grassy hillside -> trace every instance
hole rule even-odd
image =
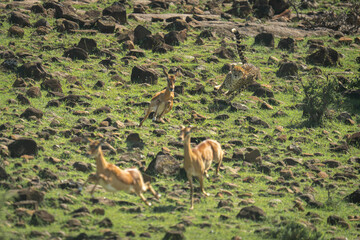
[[[129,23],[119,25],[114,33],[61,32],[57,27],[59,19],[52,17],[49,10],[46,15],[34,13],[16,1],[1,4],[0,45],[1,64],[8,60],[4,52],[11,51],[19,64],[12,70],[2,64],[0,74],[0,139],[1,167],[7,174],[1,173],[0,238],[6,239],[51,238],[67,239],[140,238],[162,239],[168,230],[182,232],[186,239],[231,239],[236,236],[245,239],[330,239],[336,237],[351,239],[360,238],[360,207],[343,199],[359,188],[360,146],[350,143],[347,137],[359,131],[360,99],[347,97],[346,91],[359,90],[359,33],[344,35],[352,40],[350,44],[343,44],[333,32],[321,37],[308,36],[296,39],[296,48],[293,53],[277,48],[281,37],[275,36],[274,48],[254,44],[254,37],[244,33],[245,54],[249,62],[260,68],[261,78],[257,82],[274,94],[273,98],[256,96],[251,88],[245,89],[229,102],[227,96],[214,90],[214,86],[222,83],[227,73],[221,70],[225,64],[238,62],[239,58],[227,59],[213,55],[222,45],[236,53],[235,42],[230,31],[203,39],[203,45],[194,43],[204,29],[189,27],[186,40],[166,53],[155,53],[151,50],[144,50],[145,56],[124,61],[128,53],[118,41],[121,34],[142,25],[153,33],[167,34],[167,22],[142,22],[130,17],[136,4],[131,1],[125,5]],[[159,151],[168,152],[177,161],[182,162],[183,149],[178,140],[181,125],[194,125],[199,129],[191,135],[194,139],[212,138],[221,143],[226,156],[217,178],[214,165],[209,172],[210,178],[205,181],[205,190],[212,195],[206,198],[201,197],[196,180],[195,209],[190,211],[188,183],[182,173],[169,176],[154,173],[152,185],[162,196],[159,201],[152,198],[150,193],[146,193],[153,205],[147,208],[137,196],[123,192],[109,193],[100,187],[95,191],[95,200],[90,197],[91,184],[81,194],[77,189],[95,169],[95,160],[86,156],[87,144],[80,141],[85,137],[96,139],[104,138],[116,151],[105,150],[105,159],[123,168],[135,166],[144,171]],[[166,123],[154,123],[149,118],[141,129],[137,127],[152,96],[167,85],[161,66],[182,72],[175,85],[184,87],[184,92],[176,91],[173,110],[165,116]],[[335,87],[329,93],[337,99],[328,104],[322,121],[316,124],[303,115],[303,109],[314,107],[304,105],[304,86],[316,81],[317,96],[323,96],[323,88],[328,81],[335,81]],[[46,211],[55,217],[55,221],[48,225],[34,224],[34,203],[18,205],[14,192],[28,187],[45,193],[44,198],[37,208]],[[329,67],[312,65],[305,60],[311,53],[309,40],[317,40],[341,54],[339,64]],[[36,140],[39,150],[36,156],[11,157],[7,145],[12,141],[24,137]],[[78,44],[82,37],[96,40],[98,50],[88,54],[86,61],[64,57],[64,51]],[[46,107],[51,100],[61,99],[61,96],[43,88],[42,83],[47,79],[57,79],[61,83],[62,95],[82,95],[81,101],[73,105],[61,101],[59,106]],[[153,85],[131,83],[132,68],[140,65],[149,65],[158,72],[158,83]],[[355,11],[355,3],[350,1],[319,1],[318,6],[310,10],[297,8],[302,13],[333,10],[338,13]],[[12,24],[9,20],[10,14],[18,9],[27,15],[32,26],[20,27],[25,31],[22,38],[7,33]],[[266,217],[260,222],[236,217],[245,206],[257,206],[265,212]],[[29,62],[40,62],[48,76],[44,78],[33,76],[22,77],[21,66]],[[285,78],[276,77],[282,61],[294,61],[299,68],[297,76]],[[79,11],[101,10],[112,5],[111,1],[96,1],[86,4],[72,4]],[[256,19],[252,13],[246,18],[218,18],[223,22],[239,24],[268,23],[269,19]],[[148,8],[145,13],[187,13],[186,7],[174,2],[166,9]],[[126,140],[130,133],[138,133],[144,144],[143,148],[132,148]],[[257,148],[261,155],[261,164],[244,161],[245,153]],[[34,24],[44,17],[50,25],[46,34],[38,36]],[[30,106],[43,112],[42,118],[24,118],[19,116]],[[307,21],[295,19],[295,11],[292,7],[293,16],[288,25],[295,28]],[[40,87],[41,96],[30,98],[27,92],[32,87]],[[84,172],[78,170],[72,165],[79,161],[91,170]],[[247,110],[233,111],[231,107],[234,103],[243,104]],[[18,98],[20,93],[30,100],[30,105],[21,104]],[[223,13],[231,8],[231,3],[224,2],[219,8]],[[199,0],[198,10],[207,11],[207,2]],[[27,86],[13,87],[14,82],[21,78]],[[330,217],[334,215],[343,219],[333,224]],[[109,67],[99,63],[103,60],[113,61]],[[109,107],[109,112],[94,111],[105,106]],[[252,120],[256,117],[266,123],[260,125]],[[194,114],[205,116],[202,120],[195,119]],[[95,87],[99,80],[104,86]],[[306,201],[309,194],[313,201]],[[105,217],[113,224],[106,224]],[[141,49],[137,43],[135,49]]]

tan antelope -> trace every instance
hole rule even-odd
[[[148,108],[145,112],[145,116],[140,123],[139,127],[141,127],[144,121],[147,119],[151,112],[155,112],[153,119],[153,121],[158,121],[164,123],[164,120],[161,118],[172,109],[174,96],[175,84],[176,77],[178,76],[178,72],[177,71],[175,75],[169,75],[163,67],[163,71],[167,78],[167,85],[166,89],[156,93],[151,100],[150,104]]]
[[[216,170],[216,175],[218,175],[220,166],[223,158],[224,153],[220,145],[217,141],[209,139],[205,140],[199,144],[195,148],[191,148],[190,142],[191,138],[190,134],[193,128],[194,127],[187,127],[181,126],[180,134],[180,138],[184,144],[184,168],[186,172],[189,181],[191,192],[190,196],[191,204],[190,210],[194,208],[193,192],[193,176],[198,177],[200,184],[201,191],[205,196],[209,196],[209,194],[205,192],[203,180],[204,180],[204,176],[209,177],[207,172],[211,165],[212,161],[219,163]]]
[[[144,182],[141,172],[136,168],[128,168],[123,170],[113,164],[106,161],[103,154],[101,144],[104,142],[97,141],[87,140],[90,142],[89,146],[89,150],[88,154],[96,160],[96,174],[91,174],[83,185],[83,188],[87,182],[91,182],[96,183],[90,192],[93,197],[93,193],[97,185],[101,185],[104,189],[110,192],[123,191],[130,193],[134,193],[138,195],[148,206],[151,206],[151,202],[150,204],[142,194],[149,189],[156,199],[159,199],[160,195],[161,194],[157,194],[150,184],[150,182]]]

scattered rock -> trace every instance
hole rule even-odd
[[[104,16],[111,16],[121,24],[126,24],[127,22],[127,18],[126,9],[125,5],[119,2],[114,2],[112,5],[104,9],[102,13],[103,13]]]
[[[131,77],[131,82],[134,83],[144,83],[153,84],[151,85],[157,84],[158,80],[158,75],[156,71],[150,68],[146,68],[145,66],[134,66],[132,70]]]
[[[58,178],[56,174],[49,169],[48,168],[44,168],[39,171],[38,175],[41,179],[50,180],[57,180]]]
[[[75,162],[73,165],[74,168],[78,171],[84,172],[88,172],[92,171],[92,167],[91,164],[82,162]]]
[[[72,47],[74,48],[67,49],[64,53],[64,57],[68,57],[72,59],[73,60],[79,59],[80,60],[86,60],[88,58],[88,54],[84,49],[77,47]]]
[[[259,150],[260,149],[254,148],[249,148],[246,150],[249,150],[245,153],[245,157],[244,161],[251,163],[261,164],[261,154]]]
[[[178,46],[185,41],[187,36],[186,31],[187,30],[182,30],[184,31],[172,31],[165,35],[164,38],[165,43],[171,46]]]
[[[43,202],[45,194],[45,193],[34,189],[28,188],[24,188],[26,189],[16,190],[14,195],[15,201],[15,202],[28,201],[35,201],[39,204],[38,205]]]
[[[298,71],[298,67],[296,63],[292,62],[286,62],[281,64],[279,69],[276,73],[276,76],[279,77],[293,77],[297,76]]]
[[[40,119],[42,118],[44,114],[41,110],[31,107],[27,108],[20,116],[21,118],[25,118],[29,120],[30,119],[34,116],[35,118]]]
[[[104,33],[110,33],[108,34],[114,33],[116,27],[116,23],[114,18],[112,17],[105,17],[105,16],[103,17],[97,21],[97,27],[99,31],[99,32]]]
[[[285,179],[289,180],[290,179],[294,179],[294,176],[292,171],[290,170],[292,169],[282,169],[280,172],[280,176],[281,176]]]
[[[274,48],[274,35],[271,33],[261,33],[255,36],[255,43],[253,44],[260,45],[261,45]]]
[[[10,152],[10,156],[14,158],[20,157],[23,155],[34,155],[36,156],[38,152],[38,148],[37,144],[33,139],[27,138],[21,138],[16,140],[7,146]]]
[[[27,77],[32,78],[36,80],[44,78],[49,75],[48,74],[45,70],[40,62],[30,62],[23,64],[20,68],[19,66],[18,72],[21,77]]]
[[[30,105],[31,103],[29,99],[25,96],[23,94],[19,93],[17,96],[17,100],[21,103],[19,104],[26,105]]]
[[[327,223],[330,225],[337,225],[343,227],[348,228],[350,227],[343,218],[340,217],[335,215],[332,215],[327,218]]]
[[[9,36],[16,37],[18,37],[23,38],[24,36],[24,31],[21,27],[14,25],[15,26],[11,26],[8,30],[8,32]]]
[[[151,175],[155,175],[159,174],[167,176],[173,176],[178,174],[180,170],[180,168],[181,162],[176,159],[172,156],[168,154],[162,153],[164,152],[159,152],[156,156],[150,163],[146,171],[146,173]]]
[[[51,78],[52,79],[48,79],[44,80],[41,84],[41,87],[42,89],[51,91],[56,92],[63,93],[62,86],[59,80]]]
[[[165,235],[162,240],[181,240],[185,239],[185,237],[183,233],[179,231],[167,231]]]
[[[291,166],[302,165],[302,160],[293,158],[292,157],[288,157],[288,158],[283,159],[283,161],[286,165]]]
[[[143,148],[145,144],[144,143],[142,139],[140,137],[138,133],[130,133],[127,138],[126,141],[128,148],[137,148],[135,147]]]
[[[31,87],[27,90],[26,94],[28,94],[26,95],[32,98],[37,98],[41,97],[41,92],[39,87],[33,86],[35,87]]]
[[[306,61],[310,64],[328,67],[333,67],[338,65],[340,59],[340,55],[336,50],[329,48],[323,47],[319,47],[318,50],[306,57]]]
[[[176,20],[169,24],[165,27],[165,30],[170,31],[180,31],[185,30],[189,28],[189,24],[185,21],[181,19],[176,19]]]
[[[352,203],[359,204],[360,204],[360,189],[357,189],[356,191],[345,197],[345,200]]]
[[[30,223],[30,225],[37,226],[49,225],[55,222],[55,217],[46,211],[44,210],[38,210],[36,211],[35,211],[31,218]]]
[[[265,219],[266,215],[264,211],[260,208],[255,206],[248,206],[250,207],[245,207],[241,209],[239,213],[237,214],[236,218],[242,218],[249,219],[255,221],[261,221]]]
[[[288,50],[290,52],[294,52],[295,50],[296,45],[296,41],[292,38],[288,37],[289,38],[281,38],[278,44],[278,48],[284,50]]]
[[[30,27],[31,25],[29,20],[29,16],[24,14],[20,12],[15,11],[10,13],[9,22],[15,24],[16,24],[22,27]]]
[[[327,167],[332,168],[337,168],[341,166],[341,163],[339,161],[331,160],[327,160],[323,162]]]
[[[99,227],[107,228],[111,228],[113,225],[112,221],[108,218],[105,218],[98,223]]]
[[[259,118],[257,117],[253,117],[249,116],[245,118],[247,119],[246,120],[251,124],[263,126],[265,128],[270,128],[270,125]]]
[[[6,172],[4,167],[0,166],[0,180],[6,180],[10,177],[9,176]]]
[[[89,53],[93,53],[92,52],[97,49],[97,43],[94,39],[88,38],[81,38],[77,46],[77,47],[82,49]]]

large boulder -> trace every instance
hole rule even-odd
[[[10,14],[9,21],[11,23],[16,24],[22,27],[30,27],[31,25],[29,20],[29,16],[24,14],[20,12],[15,11]]]
[[[78,30],[80,28],[79,24],[73,21],[64,19],[60,19],[56,21],[56,27],[57,31],[61,32],[65,32],[65,31],[69,32],[73,30]]]
[[[252,8],[249,2],[247,1],[233,1],[233,3],[231,9],[226,12],[237,17],[244,18],[251,14],[252,10]]]
[[[349,145],[354,145],[352,146],[360,147],[360,132],[356,132],[356,133],[346,135],[346,139]]]
[[[334,67],[338,65],[340,58],[340,53],[333,49],[325,47],[319,47],[315,52],[306,57],[306,59],[307,63],[315,65],[318,65],[328,67]]]
[[[77,46],[77,47],[82,49],[89,53],[93,52],[97,47],[97,43],[94,39],[86,38],[81,38]]]
[[[37,206],[38,205],[39,205],[43,202],[45,194],[44,192],[29,188],[24,188],[26,189],[14,190],[14,201],[15,203],[24,202],[35,202]]]
[[[171,231],[166,232],[165,236],[161,239],[164,240],[182,240],[186,239],[183,233],[184,232],[178,231],[171,230]]]
[[[15,26],[11,26],[8,30],[8,34],[9,36],[23,38],[24,36],[24,29],[21,28],[21,27],[14,25]]]
[[[97,27],[99,31],[99,32],[104,33],[114,33],[116,27],[116,23],[114,18],[112,17],[105,17],[105,16],[103,17],[97,21]]]
[[[265,219],[266,215],[264,211],[260,208],[255,206],[248,206],[250,207],[245,207],[241,209],[239,213],[237,214],[236,218],[242,218],[249,219],[255,221],[261,221]]]
[[[279,77],[292,77],[297,76],[298,72],[298,67],[296,63],[294,62],[285,62],[281,64],[279,69],[276,73],[276,76]]]
[[[354,203],[359,205],[360,203],[360,189],[357,189],[356,191],[345,197],[345,200],[349,202]]]
[[[42,63],[38,62],[29,62],[24,64],[18,69],[18,72],[21,77],[27,77],[32,78],[36,80],[44,78],[49,75],[48,74],[44,68],[43,69]]]
[[[49,225],[55,222],[55,217],[51,214],[44,210],[38,210],[34,212],[30,221],[30,225],[36,226],[40,226]]]
[[[124,5],[118,2],[116,2],[112,5],[108,7],[103,10],[103,15],[106,16],[106,15],[111,16],[115,19],[121,24],[126,24],[127,22],[127,20],[126,9]]]
[[[16,140],[7,146],[10,152],[10,156],[13,157],[20,157],[23,155],[37,155],[38,151],[37,143],[32,139],[26,138],[21,138]]]
[[[290,5],[288,1],[289,0],[269,0],[269,4],[274,10],[275,14],[279,14],[281,13],[290,7]]]
[[[58,79],[56,79],[50,78],[52,79],[47,79],[40,84],[42,85],[40,85],[42,89],[51,91],[56,92],[62,93],[63,92],[61,83],[60,82]]]
[[[37,98],[41,97],[41,92],[39,87],[35,86],[31,87],[26,91],[27,96],[31,97],[32,98]]]
[[[88,58],[88,54],[84,49],[77,47],[73,47],[69,49],[67,49],[64,53],[64,57],[68,57],[74,60],[77,59],[82,60],[86,60]]]
[[[41,110],[31,107],[27,108],[20,116],[22,118],[30,119],[32,117],[36,117],[37,119],[41,119],[43,116],[43,112]]]
[[[159,152],[149,165],[146,171],[146,173],[151,175],[155,175],[159,174],[167,176],[173,176],[178,174],[180,170],[180,168],[181,162],[179,161],[169,154],[163,153],[164,152]]]
[[[142,25],[138,25],[134,30],[134,43],[136,44],[140,44],[144,41],[146,37],[151,35],[152,34],[150,30],[149,30],[143,26]]]
[[[132,70],[131,77],[131,82],[134,83],[144,83],[153,84],[151,85],[157,84],[158,80],[158,75],[156,71],[154,69],[148,68],[144,66],[134,66]]]
[[[143,148],[145,144],[138,133],[130,133],[127,137],[126,139],[126,143],[129,149],[130,148]]]
[[[270,33],[260,33],[255,36],[255,43],[253,44],[260,45],[261,45],[269,47],[274,47],[274,34]]]
[[[278,48],[284,50],[288,50],[290,52],[294,52],[295,50],[296,45],[296,41],[292,38],[290,37],[286,37],[288,38],[281,38],[278,44]]]
[[[176,20],[169,24],[165,27],[165,30],[172,31],[180,31],[186,29],[190,28],[189,27],[188,23],[185,21],[181,19],[176,19]]]
[[[172,31],[165,35],[164,37],[165,43],[170,45],[173,46],[177,46],[181,44],[179,43],[183,43],[186,40],[187,36],[187,31],[185,30],[181,31]]]

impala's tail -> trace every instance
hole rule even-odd
[[[242,45],[241,42],[241,38],[240,34],[237,29],[233,28],[232,31],[234,34],[236,38],[236,45],[239,56],[239,57],[244,65],[246,62],[247,64],[247,60],[244,55],[245,45]]]

